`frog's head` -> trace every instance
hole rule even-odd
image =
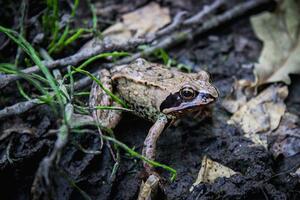
[[[174,89],[166,98],[160,105],[160,109],[164,114],[179,115],[183,114],[187,112],[192,112],[198,110],[211,103],[215,101],[218,97],[218,92],[216,88],[211,84],[209,80],[209,75],[205,71],[201,71],[196,74],[195,73],[188,76],[189,77],[174,87]]]

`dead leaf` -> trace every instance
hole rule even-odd
[[[138,38],[147,36],[154,33],[158,30],[171,22],[170,13],[169,9],[167,7],[163,8],[158,4],[153,1],[145,6],[135,10],[135,11],[125,14],[121,17],[121,21],[109,27],[105,30],[103,32],[104,39],[110,42],[110,43],[120,45],[126,43],[130,39]],[[99,38],[94,38],[86,43],[79,51],[83,51],[87,48],[93,48],[98,45],[101,45],[101,42]]]
[[[287,84],[290,84],[289,74],[300,74],[300,5],[300,1],[296,0],[282,0],[284,1],[279,1],[278,6],[274,13],[268,12],[252,17],[251,20],[253,28],[258,38],[262,40],[264,45],[259,61],[255,66],[254,72],[256,79],[255,83],[252,85],[257,86],[266,83],[283,81]]]
[[[107,28],[103,33],[106,39],[111,40],[109,41],[115,44],[121,44],[127,42],[132,36],[133,38],[132,34],[128,28],[123,23],[119,22],[120,23],[117,23],[112,26]]]
[[[194,187],[201,183],[213,183],[215,180],[216,179],[220,177],[226,177],[228,178],[233,175],[237,173],[236,172],[229,168],[221,164],[210,159],[206,156],[204,156],[202,160],[201,167],[196,180],[192,187],[190,188],[190,192],[192,191]]]
[[[300,181],[300,167],[294,172],[290,173],[291,176],[296,177],[299,179],[299,183]]]
[[[167,7],[163,8],[158,4],[154,2],[153,2],[133,12],[123,15],[122,19],[125,26],[130,30],[135,33],[133,37],[140,37],[146,35],[144,34],[154,33],[159,29],[166,25],[167,24],[171,21],[169,9]]]
[[[142,37],[155,32],[167,24],[171,21],[169,12],[169,8],[161,8],[158,3],[153,2],[149,4],[132,12],[126,14],[122,16],[122,22],[117,23],[113,25],[106,29],[103,33],[104,36],[109,38],[113,43],[118,43],[118,44],[126,42],[131,38],[135,38]]]
[[[276,157],[281,154],[285,156],[285,157],[289,157],[299,153],[300,151],[300,127],[296,124],[299,120],[298,116],[295,115],[290,113],[285,113],[279,127],[273,132],[269,134],[270,136],[275,137],[275,139],[274,143],[270,145],[271,147],[270,149],[274,156]]]
[[[249,137],[254,143],[262,145],[267,147],[266,136],[262,136],[256,134],[259,133],[271,131],[275,130],[278,126],[280,122],[281,118],[284,114],[287,106],[283,103],[288,94],[288,90],[287,86],[276,86],[272,85],[263,91],[256,97],[250,100],[244,105],[236,112],[234,114],[228,122],[229,124],[233,124],[240,127],[244,132],[246,137]]]
[[[222,101],[222,105],[228,112],[232,113],[236,112],[239,108],[247,102],[247,96],[251,94],[247,94],[247,89],[251,89],[249,86],[251,85],[251,81],[247,80],[235,80],[234,84],[231,91],[230,95],[229,95]]]

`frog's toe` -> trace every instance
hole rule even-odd
[[[146,181],[141,184],[139,193],[138,200],[155,199],[158,199],[156,198],[159,187],[160,177],[153,174],[151,175],[150,175]]]

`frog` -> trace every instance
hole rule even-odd
[[[144,141],[142,155],[148,159],[155,160],[156,150],[156,144],[158,139],[163,131],[179,119],[189,113],[201,111],[210,104],[216,101],[219,95],[215,86],[211,83],[209,74],[204,69],[197,72],[187,73],[175,68],[169,68],[162,64],[153,63],[141,58],[139,58],[129,64],[119,65],[109,69],[101,69],[98,75],[99,79],[105,88],[109,90],[125,102],[128,108],[136,115],[154,123],[148,133]],[[103,126],[111,129],[115,128],[121,119],[122,114],[122,110],[113,110],[93,110],[92,114],[94,119]],[[111,96],[106,93],[99,85],[94,82],[90,93],[90,106],[94,107],[98,105],[105,106],[110,106],[121,107],[120,103],[113,100]],[[142,162],[147,175],[155,174],[154,168],[146,162]]]

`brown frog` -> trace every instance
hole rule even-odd
[[[180,117],[189,112],[199,111],[209,104],[215,101],[218,97],[218,93],[215,87],[210,83],[208,73],[204,71],[196,73],[185,73],[173,68],[169,69],[162,65],[148,62],[140,58],[130,64],[117,66],[109,71],[104,69],[100,72],[99,77],[104,86],[126,102],[128,106],[136,115],[154,122],[144,142],[143,155],[149,159],[155,160],[155,152],[157,139],[165,128]],[[121,111],[115,110],[95,110],[92,115],[99,123],[108,128],[115,128],[121,117]],[[96,84],[94,83],[91,91],[90,100],[90,106],[95,107],[96,105],[107,106],[120,106]],[[148,175],[154,172],[152,166],[144,162],[144,166]]]

